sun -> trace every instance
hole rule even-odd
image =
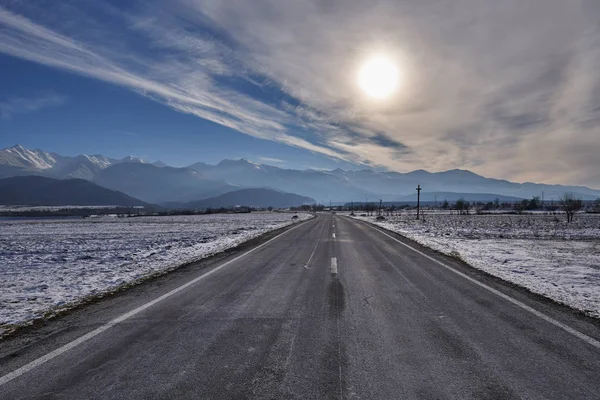
[[[378,99],[383,99],[388,97],[396,90],[399,83],[399,71],[395,64],[389,59],[383,56],[379,56],[370,59],[362,66],[359,72],[358,81],[359,87],[369,96]]]

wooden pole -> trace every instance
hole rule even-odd
[[[417,208],[417,218],[415,219],[419,220],[420,216],[420,193],[422,189],[420,186],[419,184],[416,190],[417,190],[418,195]]]

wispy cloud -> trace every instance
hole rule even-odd
[[[169,2],[152,0],[135,2],[124,11],[100,2],[61,2],[48,9],[40,2],[18,2],[0,9],[0,52],[70,71],[126,87],[184,113],[192,114],[259,138],[276,141],[358,164],[381,166],[394,170],[468,168],[487,175],[522,180],[581,182],[600,186],[596,172],[600,150],[600,77],[596,72],[600,61],[600,3],[591,1],[533,0],[527,2],[484,0],[418,0],[411,1],[309,0],[294,2],[267,0],[184,0]],[[385,52],[402,66],[403,87],[391,101],[376,104],[360,94],[355,81],[357,67],[370,53]],[[71,24],[60,23],[68,15]]]
[[[259,160],[266,162],[274,163],[279,164],[285,163],[285,160],[280,159],[276,158],[266,157],[258,157]]]
[[[129,131],[118,131],[118,132],[128,136],[139,136],[138,133],[133,132]]]
[[[15,115],[20,114],[28,114],[44,108],[62,105],[67,101],[67,97],[55,94],[45,94],[32,97],[16,97],[0,100],[0,119],[9,119]]]

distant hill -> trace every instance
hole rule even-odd
[[[71,179],[61,180],[38,176],[18,176],[0,180],[0,205],[54,206],[70,205],[75,206],[144,206],[149,204],[117,191],[107,189],[82,179]]]
[[[275,190],[260,188],[255,189],[243,189],[230,192],[222,195],[201,200],[184,204],[181,208],[192,209],[199,209],[240,206],[257,207],[264,207],[284,208],[298,206],[305,204],[311,204],[316,203],[314,199],[296,194],[280,192]]]
[[[490,193],[467,193],[445,192],[425,192],[421,194],[421,202],[432,202],[436,201],[441,204],[445,199],[449,202],[455,202],[461,198],[467,201],[474,202],[493,202],[496,198],[501,202],[517,202],[523,199],[519,197],[507,196]],[[397,201],[402,202],[417,202],[417,193],[414,194],[400,197]]]
[[[187,202],[200,198],[206,198],[229,192],[239,188],[218,179],[207,178],[200,172],[187,168],[177,168],[165,166],[160,167],[150,164],[135,162],[123,162],[103,169],[96,175],[93,181],[101,186],[122,192],[151,203],[158,204],[170,202]]]

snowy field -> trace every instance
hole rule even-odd
[[[386,217],[385,221],[374,222],[374,217],[357,217],[403,235],[421,244],[446,254],[458,257],[474,267],[580,310],[592,316],[600,317],[600,215],[578,214],[571,224],[566,223],[564,216],[532,215],[437,215],[425,214],[425,221],[417,221],[414,215]]]
[[[155,273],[171,269],[185,263],[206,257],[233,247],[267,232],[291,224],[291,213],[251,213],[247,214],[222,214],[190,216],[48,220],[0,220],[0,330],[0,334],[15,325],[25,323],[76,303],[87,297],[110,291],[117,287]],[[299,214],[298,222],[311,218],[311,214]]]

